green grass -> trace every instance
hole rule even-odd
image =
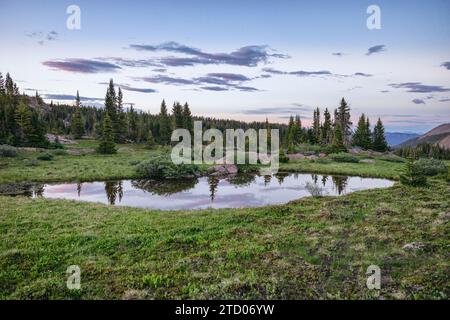
[[[56,155],[52,161],[39,161],[37,166],[29,167],[26,160],[35,158],[40,154],[37,152],[21,152],[17,158],[0,158],[0,183],[9,183],[29,181],[39,182],[62,181],[87,181],[113,179],[131,178],[135,177],[134,167],[135,163],[149,158],[153,154],[161,152],[157,150],[149,150],[140,145],[124,144],[126,145],[118,145],[118,153],[113,155],[102,155],[95,153],[89,153],[74,155]],[[91,140],[79,140],[80,144],[67,146],[67,150],[85,148],[96,148],[96,142]]]
[[[375,158],[375,164],[361,163],[351,163],[335,162],[328,159],[324,160],[313,161],[307,160],[300,160],[291,162],[284,164],[280,164],[280,170],[290,172],[305,172],[329,174],[358,175],[358,176],[397,179],[399,174],[401,173],[404,168],[404,163],[389,162]]]
[[[124,298],[273,299],[363,299],[367,298],[446,299],[449,293],[449,186],[444,181],[432,180],[432,187],[424,189],[407,188],[397,185],[391,188],[357,192],[342,197],[306,198],[287,205],[248,209],[237,209],[178,212],[165,212],[61,200],[32,199],[21,197],[0,197],[2,208],[0,212],[0,299],[120,299]],[[367,267],[373,264],[380,266],[382,274],[382,289],[378,292],[368,290],[365,285]],[[76,264],[81,268],[81,291],[66,290],[66,267]],[[403,245],[412,242],[422,242],[426,247],[422,250],[403,250]]]

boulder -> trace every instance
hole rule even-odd
[[[288,157],[290,161],[300,160],[305,159],[305,155],[301,153],[297,153],[295,154],[288,154],[287,157]]]
[[[222,165],[216,165],[209,168],[208,168],[207,172],[211,175],[215,175],[215,176],[219,175],[236,174],[238,173],[238,169],[236,165],[232,164],[226,164]]]
[[[309,160],[313,160],[314,161],[318,159],[319,157],[315,155],[312,155],[305,157]]]
[[[421,250],[425,248],[425,244],[420,242],[414,242],[406,244],[403,247],[404,250]]]
[[[323,158],[327,156],[327,154],[325,153],[319,153],[318,157],[319,156],[321,158]]]
[[[375,163],[375,160],[371,159],[363,159],[358,162],[362,163],[373,164]]]

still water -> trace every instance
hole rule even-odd
[[[229,208],[252,207],[274,204],[280,204],[311,195],[306,186],[307,182],[317,184],[322,190],[322,195],[341,195],[355,191],[376,188],[383,188],[392,186],[394,182],[389,180],[368,178],[339,176],[330,176],[311,174],[295,174],[279,173],[272,176],[246,175],[238,175],[221,179],[214,177],[202,177],[197,179],[176,181],[134,180],[109,181],[82,183],[47,184],[34,185],[27,194],[34,197],[69,199],[107,204],[167,210],[215,208]]]

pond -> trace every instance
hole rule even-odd
[[[385,188],[394,185],[393,180],[340,176],[331,176],[311,174],[278,173],[272,176],[264,176],[243,174],[221,178],[210,176],[187,180],[166,180],[162,181],[148,180],[130,180],[76,183],[66,183],[30,185],[20,193],[35,197],[68,199],[116,205],[167,210],[218,208],[230,208],[253,207],[275,204],[280,204],[311,195],[307,185],[315,184],[323,195],[342,195],[355,191],[376,188]]]

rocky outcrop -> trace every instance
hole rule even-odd
[[[209,175],[217,176],[228,175],[238,174],[238,169],[236,165],[232,164],[226,164],[222,165],[216,165],[209,168],[208,169],[207,171]]]

